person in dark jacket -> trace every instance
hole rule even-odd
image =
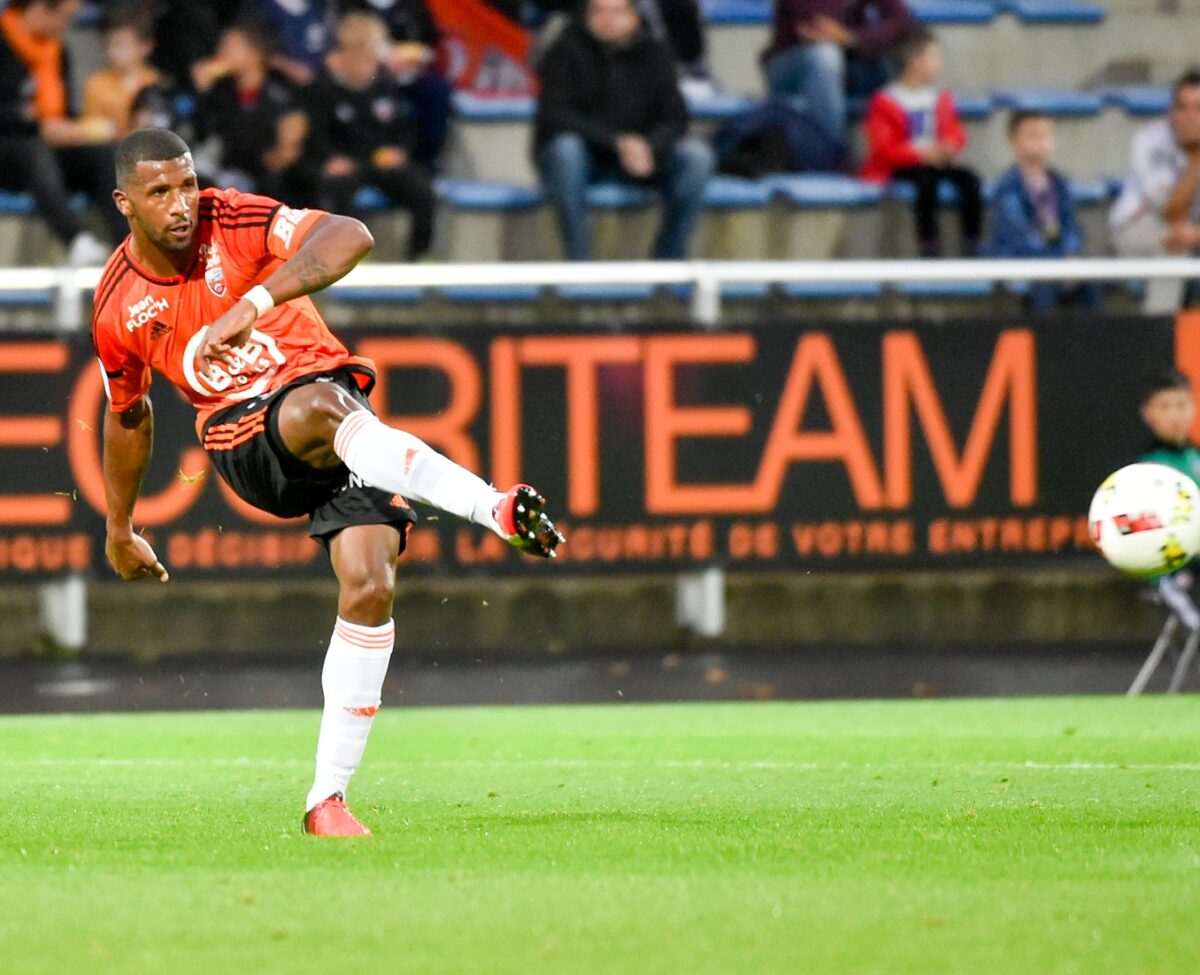
[[[419,136],[409,101],[385,63],[387,34],[382,20],[371,13],[356,13],[345,16],[338,26],[337,46],[327,60],[327,71],[308,92],[312,126],[307,153],[319,169],[319,198],[321,207],[337,213],[354,213],[354,196],[363,186],[375,186],[395,204],[409,211],[412,219],[408,250],[409,259],[418,259],[428,253],[432,239],[435,199],[430,177],[411,157]]]
[[[82,191],[99,207],[113,241],[123,240],[128,228],[111,201],[114,127],[107,118],[78,117],[71,102],[70,59],[61,39],[80,9],[78,0],[10,0],[0,15],[0,187],[32,194],[39,213],[67,248],[72,264],[103,263],[108,249],[83,226],[70,204],[71,191]]]
[[[223,32],[216,56],[193,67],[192,75],[200,95],[196,117],[197,134],[202,140],[214,135],[221,140],[220,172],[214,176],[221,185],[268,194],[290,203],[302,203],[303,185],[299,167],[309,123],[298,101],[295,88],[282,73],[268,66],[275,42],[266,26],[257,20],[236,21]]]
[[[668,47],[647,33],[631,0],[590,0],[584,22],[573,21],[543,56],[533,145],[545,188],[558,217],[568,258],[580,261],[589,258],[585,197],[588,183],[602,179],[618,179],[657,187],[663,196],[664,214],[653,256],[662,259],[683,259],[696,224],[705,186],[714,167],[713,151],[706,144],[685,138],[688,114],[678,89],[674,60]]]
[[[991,206],[990,235],[983,250],[987,256],[1003,258],[1052,258],[1077,256],[1083,251],[1083,235],[1076,215],[1069,182],[1064,175],[1049,166],[1054,149],[1054,134],[1051,120],[1040,112],[1015,112],[1009,122],[1008,131],[1016,162],[997,180]],[[1058,282],[1041,281],[1032,283],[1028,296],[1029,308],[1038,313],[1051,313],[1059,303],[1076,303],[1088,310],[1097,310],[1100,298],[1094,284],[1068,286]]]
[[[412,106],[418,136],[411,150],[413,159],[432,172],[447,140],[452,106],[452,87],[438,66],[437,57],[441,34],[425,0],[340,0],[339,9],[342,14],[361,12],[371,13],[381,18],[388,32],[389,46],[386,58],[386,69],[391,73]]]
[[[763,66],[770,94],[793,98],[825,127],[834,141],[847,141],[847,69],[849,60],[856,68],[856,75],[873,77],[871,85],[855,94],[869,95],[886,80],[886,73],[879,66],[882,59],[916,23],[903,0],[774,0],[772,39],[763,56]]]

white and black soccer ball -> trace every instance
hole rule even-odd
[[[1200,490],[1190,477],[1166,465],[1151,463],[1136,463],[1122,468],[1106,478],[1095,493],[1089,511],[1089,528],[1093,541],[1111,565],[1129,574],[1149,578],[1173,572],[1187,565],[1200,551]]]

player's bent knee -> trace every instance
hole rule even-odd
[[[381,570],[361,576],[342,580],[339,602],[339,613],[345,618],[363,625],[380,625],[391,617],[395,588],[394,576],[391,571]]]
[[[319,384],[311,383],[298,387],[290,392],[279,405],[277,419],[280,434],[286,446],[299,458],[322,467],[338,461],[333,452],[334,437],[339,426],[346,417],[363,408],[345,390],[333,384]]]

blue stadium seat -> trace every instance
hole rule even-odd
[[[702,10],[704,18],[708,24],[743,25],[767,24],[770,20],[771,14],[771,0],[702,0]]]
[[[721,285],[720,292],[722,298],[732,299],[761,300],[769,296],[773,286],[768,282],[741,281],[737,282],[726,282]]]
[[[541,190],[500,183],[449,179],[442,179],[437,182],[437,190],[440,197],[452,206],[461,210],[518,210],[534,208],[542,202]]]
[[[723,282],[720,287],[720,295],[722,299],[743,299],[760,300],[767,297],[771,293],[772,283],[748,281],[746,282]],[[688,283],[668,285],[664,288],[666,292],[683,301],[690,301],[694,292],[694,284]]]
[[[1099,205],[1107,203],[1114,195],[1109,181],[1098,180],[1071,179],[1070,184],[1071,197],[1077,205]]]
[[[638,301],[647,300],[653,296],[655,286],[647,284],[576,284],[574,285],[559,285],[554,288],[555,293],[564,300],[593,301]]]
[[[1131,115],[1140,116],[1155,116],[1162,115],[1169,109],[1172,97],[1170,89],[1145,86],[1126,86],[1107,89],[1103,95],[1105,102],[1122,108]]]
[[[791,298],[821,300],[845,300],[857,298],[877,298],[883,293],[883,285],[877,282],[828,282],[804,281],[802,282],[785,282],[780,287],[784,295]]]
[[[479,286],[450,286],[437,289],[439,293],[452,301],[471,302],[515,302],[536,300],[541,290],[537,285],[481,285]]]
[[[472,121],[489,122],[512,121],[526,121],[533,117],[535,103],[533,97],[513,96],[484,96],[469,92],[462,91],[454,93],[453,100],[456,114],[461,118]]]
[[[850,207],[871,205],[882,199],[884,192],[882,186],[839,174],[782,174],[765,178],[762,182],[766,183],[775,194],[793,205],[807,207]]]
[[[1104,9],[1098,5],[1077,0],[997,0],[997,5],[1001,11],[1016,16],[1023,22],[1041,24],[1091,24],[1100,23],[1104,18]]]
[[[325,293],[335,301],[351,304],[374,303],[406,303],[420,300],[423,295],[423,289],[418,287],[383,287],[364,289],[339,288],[336,284]]]
[[[997,13],[997,6],[990,0],[912,0],[910,6],[919,21],[928,24],[984,24],[994,19]],[[708,24],[735,25],[756,25],[769,23],[771,16],[771,0],[701,0],[704,17]]]
[[[997,14],[997,5],[987,0],[911,0],[909,6],[917,20],[924,24],[984,24],[993,20]]]
[[[693,119],[722,121],[741,114],[753,108],[759,101],[746,95],[722,91],[701,99],[688,98],[687,102],[689,114]]]
[[[767,180],[751,180],[726,176],[715,176],[705,185],[704,206],[712,208],[749,208],[766,206],[770,201],[774,190]]]
[[[18,307],[42,307],[49,308],[54,305],[56,298],[56,292],[52,289],[27,289],[25,290],[0,291],[0,306],[11,308]]]
[[[893,283],[892,288],[899,293],[912,297],[937,298],[976,298],[989,296],[995,291],[993,282],[984,280],[954,282],[932,281],[909,281]]]
[[[953,98],[954,104],[960,116],[967,120],[980,120],[985,119],[991,114],[995,107],[994,100],[991,94],[976,94],[954,93]]]
[[[1099,94],[1090,92],[1037,90],[1007,90],[995,92],[996,106],[1017,111],[1035,111],[1058,117],[1081,117],[1094,116],[1100,112],[1103,106],[1103,99]]]
[[[617,181],[604,181],[590,185],[587,190],[587,202],[589,206],[605,209],[627,209],[644,207],[656,202],[656,195],[650,190],[639,186]]]
[[[909,205],[914,203],[916,195],[915,189],[911,183],[901,180],[886,185],[885,193],[888,198],[898,200]],[[938,192],[939,204],[943,206],[952,206],[958,202],[957,192],[953,185],[947,182],[943,182],[939,185]],[[984,199],[990,198],[988,187],[984,187]]]

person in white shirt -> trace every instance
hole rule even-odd
[[[1175,83],[1171,108],[1166,116],[1149,124],[1136,133],[1131,144],[1131,171],[1109,216],[1110,235],[1116,253],[1126,258],[1190,253],[1200,248],[1200,69],[1191,69]],[[1147,291],[1146,310],[1162,311],[1177,308],[1182,294],[1182,281],[1151,282]]]

